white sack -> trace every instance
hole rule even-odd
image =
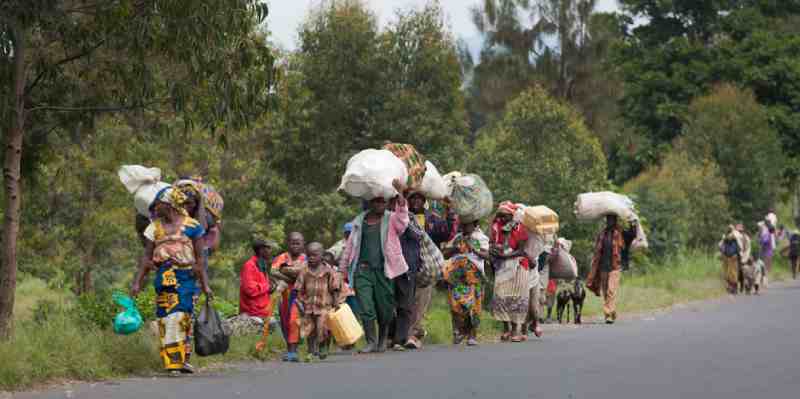
[[[120,180],[129,192],[134,194],[134,205],[140,215],[150,217],[150,212],[149,208],[159,191],[171,185],[160,181],[161,177],[161,172],[159,168],[148,168],[138,165],[123,165],[118,172]]]
[[[578,219],[583,220],[591,220],[603,218],[607,215],[612,214],[616,215],[621,218],[628,221],[632,220],[636,217],[634,209],[634,202],[627,196],[611,192],[593,192],[578,195],[577,201],[575,203],[575,213]]]
[[[444,179],[434,165],[430,161],[426,161],[426,171],[421,184],[420,190],[427,198],[435,200],[441,200],[448,196],[450,191]]]
[[[405,163],[388,150],[367,149],[362,151],[350,158],[347,164],[346,171],[342,178],[339,189],[354,197],[369,200],[380,197],[388,199],[398,195],[392,184],[395,178],[405,183],[408,178],[408,174]]]

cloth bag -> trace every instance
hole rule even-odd
[[[369,200],[380,197],[387,199],[394,197],[398,194],[392,183],[395,178],[405,182],[408,178],[408,174],[405,164],[390,151],[384,150],[367,149],[362,151],[350,158],[338,189],[354,197]]]
[[[345,303],[340,305],[337,309],[328,313],[327,322],[327,326],[339,346],[347,346],[355,344],[364,334],[364,330],[356,318],[350,306]]]
[[[482,219],[490,214],[493,209],[493,198],[492,193],[481,178],[477,175],[471,174],[467,174],[453,179],[453,188],[451,198],[453,209],[463,222],[467,223]]]
[[[549,279],[555,279],[572,280],[578,277],[578,271],[576,259],[569,253],[572,243],[565,239],[559,238],[556,245],[554,245],[551,251],[549,259]]]
[[[388,143],[382,148],[391,152],[405,164],[408,176],[406,182],[408,188],[417,189],[421,187],[427,168],[425,157],[420,154],[413,145],[397,143]]]
[[[139,330],[143,324],[143,319],[137,308],[134,300],[130,297],[122,293],[114,292],[112,296],[113,301],[118,305],[124,308],[124,310],[116,315],[113,322],[113,329],[116,334],[125,335],[131,334]]]
[[[229,346],[229,336],[225,331],[223,327],[223,323],[219,315],[212,305],[210,300],[207,297],[205,303],[201,310],[199,315],[195,321],[194,328],[195,338],[195,351],[200,356],[208,356],[227,353]]]

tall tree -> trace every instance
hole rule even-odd
[[[11,332],[17,264],[17,242],[22,201],[21,170],[24,159],[34,154],[24,151],[30,146],[33,132],[67,127],[64,123],[90,119],[97,114],[138,110],[165,112],[181,115],[189,129],[196,122],[212,129],[222,126],[239,127],[247,124],[266,110],[273,76],[272,55],[256,28],[267,15],[267,6],[258,0],[214,1],[165,0],[121,0],[100,2],[79,0],[11,0],[0,3],[0,95],[5,146],[3,173],[5,198],[2,263],[0,267],[0,337],[8,337]],[[165,72],[169,79],[158,78]]]
[[[651,0],[620,0],[626,14],[628,35],[614,51],[613,61],[624,84],[624,94],[619,105],[627,125],[644,136],[644,145],[630,148],[627,165],[621,165],[615,176],[618,180],[624,180],[637,173],[647,164],[655,162],[675,138],[682,134],[684,117],[692,100],[708,93],[717,84],[723,82],[740,83],[753,90],[759,102],[768,105],[772,123],[780,132],[786,154],[796,154],[800,140],[799,95],[794,88],[800,79],[796,65],[796,57],[800,44],[800,38],[791,27],[800,13],[800,2],[794,1],[747,0],[703,1],[680,0],[666,2]],[[786,172],[795,176],[800,169],[795,166]]]

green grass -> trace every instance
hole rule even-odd
[[[134,375],[149,375],[160,372],[161,366],[158,354],[158,340],[147,327],[130,336],[120,336],[92,325],[81,324],[66,310],[74,304],[70,294],[51,290],[41,280],[30,279],[20,282],[17,291],[16,316],[16,332],[11,340],[0,344],[0,391],[25,389],[43,383],[62,380],[100,380],[118,378]],[[635,270],[624,274],[619,296],[618,309],[623,315],[666,308],[677,304],[719,297],[725,295],[721,278],[721,266],[714,254],[694,252],[678,256],[660,265],[649,267],[647,273]],[[237,361],[273,359],[285,348],[277,330],[270,338],[269,350],[259,355],[254,351],[258,336],[232,337],[230,350],[225,356],[193,357],[192,363],[199,368],[215,367]],[[445,344],[451,341],[451,321],[445,292],[436,292],[425,326],[429,332],[426,342],[434,344]],[[482,340],[493,341],[499,336],[500,324],[492,320],[491,315],[485,310],[479,334]],[[37,321],[33,314],[38,299],[47,299],[63,305],[60,311]],[[790,278],[787,260],[777,257],[770,281],[778,281]],[[588,317],[601,315],[601,299],[590,293],[587,297],[584,314]],[[488,303],[484,303],[484,309],[488,311]]]

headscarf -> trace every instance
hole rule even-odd
[[[203,193],[203,188],[201,183],[193,179],[182,179],[177,181],[174,185],[185,195],[187,199],[194,199],[196,203],[196,215],[188,215],[193,217],[202,225],[205,230],[209,230],[208,221],[206,218],[206,210],[205,197]]]
[[[170,205],[179,213],[184,216],[188,216],[188,215],[184,207],[187,198],[185,194],[174,186],[169,186],[159,191],[150,206],[151,210],[152,210],[157,202],[162,202]]]
[[[513,216],[518,208],[518,206],[510,201],[504,201],[499,204],[497,212],[499,214],[506,214],[511,215]]]

